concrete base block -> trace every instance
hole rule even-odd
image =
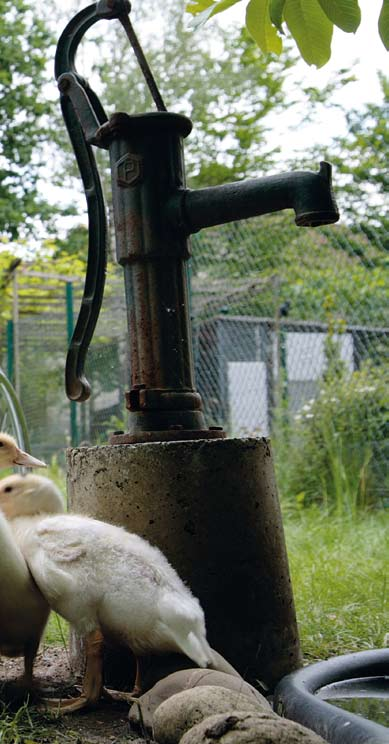
[[[248,438],[119,445],[72,449],[68,451],[68,491],[71,510],[122,526],[139,534],[161,549],[201,602],[205,613],[209,642],[249,681],[255,684],[259,680],[271,689],[281,677],[300,665],[300,651],[284,536],[269,442],[265,439]]]

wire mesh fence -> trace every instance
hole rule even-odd
[[[280,214],[213,228],[194,235],[189,270],[196,382],[203,399],[208,425],[222,425],[230,435],[273,435],[276,450],[290,474],[280,477],[285,491],[292,490],[300,500],[310,500],[315,487],[310,474],[306,485],[292,484],[294,468],[304,444],[306,460],[318,457],[317,450],[331,450],[326,437],[331,436],[339,462],[330,465],[339,469],[344,489],[351,468],[358,476],[359,497],[385,504],[389,493],[389,378],[388,255],[382,235],[375,241],[361,229],[343,225],[312,230],[295,228],[289,215]],[[76,317],[82,291],[80,280],[71,282],[73,307],[69,309],[69,278],[31,277],[25,272],[14,297],[13,334],[3,328],[1,337],[3,366],[11,372],[19,390],[36,456],[48,459],[70,444],[106,442],[111,431],[127,428],[124,395],[130,380],[124,292],[121,269],[111,267],[107,280],[105,299],[87,361],[87,376],[92,385],[92,399],[80,405],[68,402],[64,390],[64,366],[70,330],[69,320]],[[375,473],[370,490],[363,484],[368,470]]]

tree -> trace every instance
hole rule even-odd
[[[48,207],[38,192],[37,184],[39,173],[38,146],[42,146],[48,136],[46,116],[51,109],[44,97],[42,89],[46,76],[47,51],[51,42],[50,36],[44,24],[27,0],[0,0],[0,56],[1,60],[0,77],[0,234],[15,239],[32,230],[35,219],[48,216]]]
[[[388,202],[389,182],[387,167],[389,152],[389,78],[380,73],[379,77],[382,93],[382,102],[367,104],[361,108],[352,110],[346,113],[347,135],[335,140],[334,154],[332,158],[338,172],[344,175],[342,189],[342,208],[350,219],[361,221],[365,226],[378,227],[385,232],[389,233],[389,206]],[[389,240],[387,236],[387,250],[389,250]]]
[[[334,24],[345,32],[355,32],[360,24],[361,16],[358,0],[249,0],[246,10],[246,27],[262,51],[280,54],[282,49],[282,37],[285,25],[297,44],[302,57],[309,64],[321,67],[330,59],[333,28]],[[198,26],[213,16],[236,4],[239,0],[188,0],[187,11],[198,16]],[[378,21],[379,34],[385,47],[389,50],[389,0],[382,0],[382,7]]]

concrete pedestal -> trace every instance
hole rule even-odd
[[[300,664],[299,641],[281,517],[269,444],[267,439],[226,439],[106,446],[68,450],[68,491],[71,510],[122,526],[141,535],[161,549],[201,602],[205,613],[208,639],[211,645],[235,666],[246,679],[254,684],[260,680],[270,687]]]

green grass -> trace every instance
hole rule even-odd
[[[44,639],[44,643],[50,645],[58,645],[67,648],[68,644],[69,630],[69,626],[67,622],[53,611],[50,615],[48,623],[45,630]]]
[[[77,736],[76,732],[62,730],[61,721],[54,715],[39,713],[27,704],[22,705],[16,712],[10,710],[0,701],[0,740],[1,744],[50,744],[82,744],[82,740]]]
[[[370,514],[360,513],[355,519],[337,518],[322,515],[318,509],[306,509],[293,516],[288,516],[285,521],[285,531],[303,654],[306,660],[324,659],[334,655],[381,647],[385,645],[385,636],[389,631],[389,585],[388,566],[389,544],[389,513],[382,511]]]

